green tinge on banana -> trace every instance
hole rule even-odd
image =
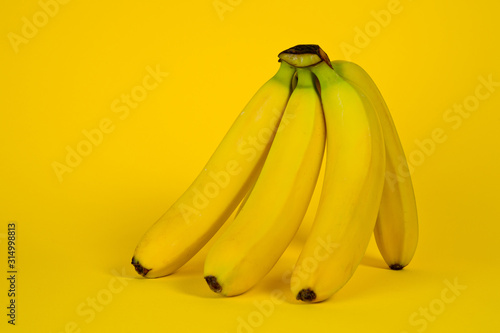
[[[365,252],[374,228],[382,194],[385,168],[385,150],[382,130],[376,113],[355,89],[332,70],[329,62],[322,61],[307,67],[318,77],[321,88],[321,97],[327,128],[327,148],[325,178],[318,208],[312,228],[293,271],[290,284],[292,292],[300,300],[308,302],[318,302],[328,298],[345,285],[354,273]]]
[[[298,229],[306,212],[313,193],[321,166],[325,144],[325,127],[321,103],[315,87],[314,78],[310,71],[298,68],[298,81],[288,103],[283,117],[262,170],[251,192],[236,218],[213,244],[206,257],[204,271],[206,282],[213,291],[228,296],[232,296],[244,293],[260,281],[273,267],[287,247]]]
[[[259,89],[237,118],[201,172],[190,186],[166,212],[143,236],[135,250],[132,263],[139,274],[149,278],[164,276],[170,274],[183,265],[200,250],[217,231],[233,212],[255,180],[266,158],[288,100],[292,92],[291,83],[295,68],[283,61],[277,73]]]
[[[386,162],[385,183],[374,233],[377,244],[383,258],[391,269],[398,270],[408,265],[414,256],[418,240],[418,221],[416,204],[411,177],[409,173],[401,174],[401,170],[408,170],[407,160],[392,117],[381,93],[369,74],[360,66],[351,62],[338,60],[331,63],[334,70],[343,78],[356,88],[369,102],[376,111],[382,126],[386,150]]]

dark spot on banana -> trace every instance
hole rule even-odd
[[[390,265],[390,269],[395,270],[401,270],[405,267],[399,264],[392,264],[394,265]]]
[[[147,273],[152,270],[150,269],[148,269],[142,266],[137,259],[134,258],[136,257],[133,257],[131,262],[135,269],[137,273],[144,277],[146,277]]]
[[[297,295],[296,299],[299,300],[306,302],[310,302],[315,300],[316,299],[316,295],[314,291],[308,288],[309,289],[302,289]]]
[[[207,283],[211,290],[217,293],[219,293],[222,291],[222,287],[221,286],[218,282],[216,277],[211,275],[210,276],[206,276],[205,279]]]

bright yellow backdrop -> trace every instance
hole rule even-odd
[[[500,86],[499,5],[492,1],[373,0],[340,2],[237,0],[119,2],[32,0],[5,4],[0,14],[0,206],[1,265],[0,302],[2,332],[135,332],[142,331],[195,332],[405,332],[498,332],[498,319],[498,247],[500,216],[499,196]],[[129,262],[138,239],[193,180],[249,98],[278,69],[277,54],[284,49],[300,43],[318,43],[332,58],[356,61],[372,75],[390,107],[411,164],[421,226],[420,242],[414,261],[401,273],[386,269],[373,241],[363,262],[350,282],[327,303],[299,306],[272,296],[282,292],[289,298],[286,274],[292,267],[312,221],[317,193],[302,227],[292,245],[265,280],[243,296],[224,299],[209,290],[202,277],[204,250],[173,276],[154,280],[139,279]],[[7,224],[17,222],[17,327],[7,324]],[[87,155],[80,159],[66,160],[68,151],[79,149]],[[437,129],[446,135],[438,141],[432,135]],[[137,102],[121,100],[126,95],[135,94]],[[55,172],[56,163],[69,167]],[[93,132],[94,145],[86,143]]]

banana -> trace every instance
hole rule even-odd
[[[298,229],[305,214],[315,187],[320,169],[325,147],[325,124],[319,96],[316,90],[312,73],[305,69],[297,69],[298,79],[297,85],[291,96],[271,148],[261,172],[246,202],[236,218],[213,244],[206,257],[204,273],[206,281],[212,290],[226,296],[232,296],[244,293],[260,281],[273,267],[287,247]]]
[[[369,100],[378,115],[383,131],[386,153],[386,166],[385,183],[374,233],[377,245],[385,261],[391,269],[398,270],[408,265],[413,258],[418,241],[418,221],[416,205],[412,182],[408,169],[406,157],[390,112],[377,86],[365,70],[355,63],[340,60],[331,62],[334,69],[338,74],[352,85]]]
[[[189,187],[155,224],[149,228],[137,245],[132,261],[137,272],[144,277],[153,278],[170,274],[183,265],[203,247],[232,213],[250,187],[261,169],[270,147],[292,90],[291,83],[295,68],[282,61],[278,72],[258,90],[239,115],[201,172]]]
[[[385,165],[385,148],[381,126],[375,112],[357,91],[330,68],[328,57],[323,55],[318,46],[310,46],[312,51],[306,49],[300,52],[309,52],[306,61],[295,62],[294,57],[288,56],[288,50],[281,54],[280,59],[308,67],[318,78],[321,88],[321,95],[327,130],[327,148],[325,177],[318,207],[313,225],[292,273],[290,284],[291,290],[298,300],[309,302],[319,302],[327,299],[344,286],[356,270],[365,252],[375,225],[383,189]],[[316,51],[316,57],[311,56]]]
[[[258,178],[258,174],[256,177],[256,178],[251,187],[247,192],[245,196],[237,208],[235,212],[235,218],[237,217],[244,206],[245,205],[255,186],[256,180]],[[294,87],[293,89],[295,89]]]

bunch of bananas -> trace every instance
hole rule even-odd
[[[194,256],[211,238],[239,206],[235,218],[214,242],[205,259],[204,275],[210,289],[225,296],[242,294],[254,286],[272,269],[291,241],[300,225],[310,202],[321,167],[326,144],[326,170],[319,203],[312,227],[292,274],[289,287],[297,299],[306,302],[325,301],[347,283],[361,261],[373,231],[379,250],[390,269],[399,270],[409,264],[416,249],[418,234],[417,212],[411,178],[397,176],[402,168],[407,168],[406,158],[390,113],[377,87],[367,73],[358,65],[345,61],[331,61],[319,45],[298,45],[280,53],[280,67],[277,73],[259,89],[238,117],[199,175],[186,191],[144,235],[137,246],[132,261],[138,274],[148,278],[161,277],[172,273]]]

